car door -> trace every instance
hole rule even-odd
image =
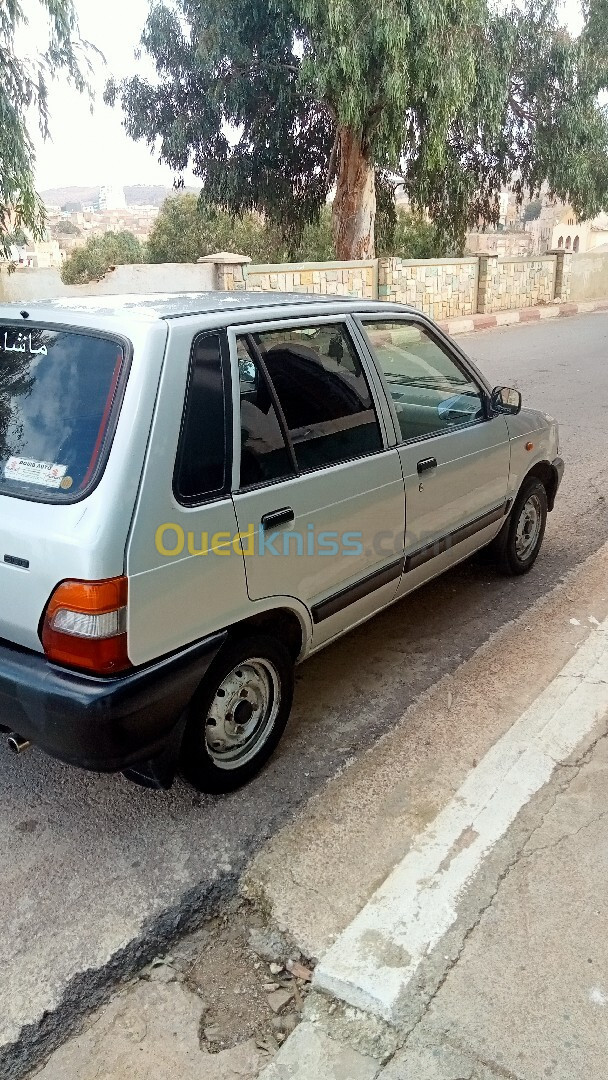
[[[355,347],[348,317],[334,316],[236,328],[230,331],[237,424],[235,439],[234,503],[243,545],[248,592],[252,601],[280,595],[298,598],[306,604],[313,616],[313,646],[319,645],[393,600],[402,571],[405,521],[403,479],[398,451],[388,443],[387,426],[393,426],[376,372]]]
[[[126,566],[129,579],[129,649],[132,662],[139,664],[171,652],[231,623],[246,613],[248,604],[243,559],[233,543],[237,525],[232,496],[232,435],[229,356],[224,332],[197,327],[193,318],[169,320],[167,349],[137,504],[134,512],[126,556]]]
[[[406,591],[487,543],[499,530],[506,511],[510,456],[509,435],[504,415],[493,415],[487,390],[477,374],[425,319],[413,316],[393,317],[363,316],[360,321],[392,402],[406,491],[406,554],[405,571],[399,592]]]

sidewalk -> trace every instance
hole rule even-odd
[[[604,734],[580,768],[572,768],[570,781],[561,790],[504,878],[495,897],[467,941],[459,961],[451,970],[424,1018],[408,1039],[406,1047],[381,1074],[384,1080],[497,1080],[508,1077],[530,1080],[575,1080],[606,1076],[608,1065],[608,950],[606,890],[608,871],[608,742]]]
[[[457,317],[439,322],[439,326],[450,336],[454,336],[506,326],[574,315],[608,310],[608,299],[579,302],[554,303],[542,306],[529,307],[524,309],[500,311],[492,314],[480,314],[464,317]]]
[[[608,741],[604,717],[601,734],[580,762],[567,766],[567,777],[558,776],[528,809],[518,833],[533,828],[518,854],[507,853],[514,839],[495,858],[508,860],[494,895],[467,936],[461,951],[449,961],[445,977],[421,1018],[392,1057],[389,1041],[384,1042],[388,1063],[354,1048],[353,1042],[361,1047],[367,1030],[369,1051],[382,1049],[382,1037],[362,1013],[347,1019],[338,1009],[333,1015],[317,1007],[316,1022],[303,1022],[259,1080],[458,1080],[589,1080],[606,1076],[608,1055],[608,952],[606,882],[608,875]],[[350,1030],[350,1044],[342,1040]]]
[[[260,1080],[512,1080],[585,1080],[606,1075],[608,1055],[608,952],[606,884],[608,875],[608,622],[589,617],[590,631],[569,660],[468,775],[458,791],[322,957],[301,1024],[261,1075]],[[536,643],[535,620],[530,619],[530,639]]]

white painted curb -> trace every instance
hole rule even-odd
[[[608,711],[608,620],[593,631],[558,675],[470,773],[455,796],[417,840],[410,851],[325,955],[315,972],[314,985],[353,1006],[367,1010],[390,1022],[398,1020],[399,1008],[422,961],[456,920],[458,898],[497,841],[504,835],[524,805],[549,780],[558,763],[567,758]]]

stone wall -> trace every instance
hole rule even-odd
[[[120,266],[107,273],[101,281],[82,285],[64,285],[57,269],[18,269],[10,275],[4,268],[0,273],[0,302],[8,303],[64,297],[109,295],[209,291],[214,289],[213,265],[175,263],[171,264],[136,264]]]
[[[556,299],[576,301],[608,297],[608,254],[574,255],[562,251],[541,257],[505,259],[490,253],[462,259],[414,260],[387,258],[357,262],[333,262],[263,265],[251,265],[247,257],[225,252],[205,257],[196,264],[148,264],[120,266],[106,275],[102,281],[81,286],[64,286],[57,270],[18,270],[9,276],[5,269],[0,271],[0,302],[24,302],[35,299],[71,296],[222,291],[291,292],[321,295],[345,295],[398,302],[418,308],[438,321],[553,303]]]
[[[608,252],[590,252],[571,255],[571,280],[569,298],[574,301],[582,301],[608,298]]]
[[[529,307],[551,303],[555,297],[556,271],[556,256],[550,255],[540,258],[497,258],[497,270],[490,299],[491,307],[486,307],[485,311],[496,311]]]
[[[234,287],[255,291],[299,292],[323,295],[351,295],[364,298],[376,298],[378,294],[378,260],[368,261],[304,263],[297,264],[251,265],[242,267],[242,282]]]
[[[384,258],[379,260],[379,299],[413,305],[437,320],[463,315],[470,315],[476,312],[478,272],[478,259],[406,260],[395,258]]]
[[[479,284],[477,306],[478,312],[485,313],[530,307],[551,303],[558,296],[563,295],[568,280],[564,271],[564,256],[554,254],[533,258],[500,258],[496,255],[482,254],[479,258]]]

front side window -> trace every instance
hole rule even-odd
[[[484,400],[480,389],[419,323],[380,321],[364,322],[364,327],[382,371],[395,406],[402,438],[408,440],[445,432],[464,424],[485,419]]]
[[[22,326],[0,325],[0,493],[47,502],[73,501],[84,496],[101,474],[117,406],[125,360],[124,347],[115,340],[92,334],[42,328],[24,322]]]
[[[228,422],[222,359],[222,342],[218,332],[200,334],[193,343],[189,378],[175,470],[174,489],[179,500],[186,504],[193,504],[222,495],[229,485],[229,463],[231,459],[228,443]]]
[[[252,335],[274,386],[295,453],[298,469],[306,471],[382,450],[382,439],[367,380],[359,358],[343,324],[324,324],[304,328],[275,330]]]

